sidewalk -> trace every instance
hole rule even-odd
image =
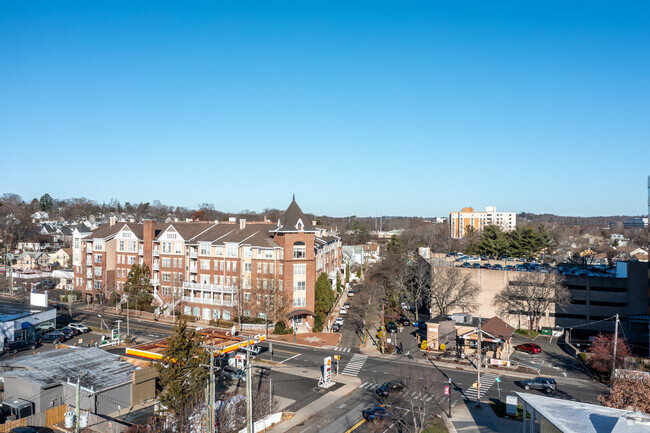
[[[299,410],[289,419],[283,422],[277,424],[267,431],[267,433],[281,433],[290,430],[303,423],[310,418],[316,413],[338,401],[343,397],[348,395],[353,391],[361,384],[361,379],[354,377],[341,375],[333,378],[333,382],[343,384],[343,386],[333,391],[328,392],[324,395]],[[321,372],[313,369],[306,373],[301,372],[305,369],[298,369],[288,366],[277,367],[273,367],[284,373],[311,379],[317,381]]]
[[[450,419],[453,429],[449,429],[451,433],[511,433],[521,431],[522,425],[521,421],[512,420],[498,417],[490,407],[489,403],[485,402],[481,402],[481,409],[477,408],[476,403],[465,401],[452,408],[452,418]],[[446,425],[449,425],[446,419]]]

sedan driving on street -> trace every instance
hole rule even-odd
[[[547,393],[551,393],[557,390],[556,380],[549,378],[538,377],[536,378],[522,381],[522,386],[527,390],[532,389],[530,388],[540,390]]]
[[[403,390],[405,386],[403,382],[399,381],[390,381],[381,385],[375,392],[380,396],[388,396],[390,392]]]
[[[363,418],[367,421],[383,420],[389,416],[388,411],[383,407],[376,407],[368,409],[362,411]]]

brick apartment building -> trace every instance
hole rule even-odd
[[[224,222],[181,222],[159,223],[149,220],[139,223],[113,222],[99,227],[90,233],[74,233],[73,245],[74,286],[88,302],[98,302],[102,297],[107,298],[114,292],[121,296],[130,269],[135,263],[149,266],[154,292],[154,302],[161,311],[171,314],[172,309],[205,320],[231,320],[238,316],[262,317],[279,315],[293,321],[301,331],[313,326],[315,281],[320,273],[325,272],[333,284],[341,269],[342,247],[341,240],[326,228],[314,225],[303,213],[294,198],[277,224],[268,221],[252,222],[244,220]]]
[[[497,212],[495,206],[486,207],[486,212],[476,211],[471,207],[464,208],[459,212],[450,212],[449,216],[450,234],[453,239],[459,239],[464,237],[467,229],[471,226],[477,232],[481,232],[485,226],[492,225],[496,225],[500,227],[505,231],[513,231],[516,227],[516,212]]]

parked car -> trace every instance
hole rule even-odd
[[[556,380],[549,378],[538,377],[536,378],[522,381],[522,385],[526,390],[533,389],[537,389],[547,393],[555,392],[557,389]]]
[[[396,326],[395,322],[391,321],[386,324],[386,328],[387,332],[394,333],[398,332],[397,331],[397,324]]]
[[[15,340],[4,345],[4,352],[12,353],[16,353],[20,351],[27,350],[34,350],[38,345],[37,341],[33,340],[28,341],[24,340]]]
[[[351,289],[349,290],[348,291],[348,297],[353,297],[355,295],[356,291]]]
[[[524,352],[533,353],[531,354],[541,353],[541,348],[539,345],[531,343],[524,343],[526,344],[522,344],[515,346],[515,350],[519,350]]]
[[[381,407],[376,407],[368,409],[362,411],[363,418],[367,421],[383,420],[389,416],[388,412],[385,408],[380,406]]]
[[[77,330],[81,332],[82,333],[86,333],[90,332],[90,328],[87,327],[87,326],[80,322],[76,323],[71,323],[67,326],[69,327]]]
[[[339,323],[334,323],[332,327],[332,331],[335,332],[340,332],[340,329],[342,325],[338,324]]]
[[[376,393],[380,396],[388,396],[390,392],[403,390],[405,386],[402,381],[390,381],[383,384],[378,388],[377,387]]]
[[[342,315],[346,315],[348,313],[346,309],[344,308],[341,309],[339,314]]]
[[[220,380],[229,380],[246,381],[246,374],[245,370],[239,369],[234,369],[226,367],[223,371],[219,377]]]
[[[492,264],[492,269],[497,270],[504,270],[504,267],[502,265],[498,264],[494,264],[493,266]]]
[[[42,323],[35,326],[35,329],[39,332],[43,334],[56,330],[53,324],[47,323]]]
[[[78,330],[74,328],[68,326],[61,328],[60,331],[67,334],[71,334],[71,338],[72,337],[76,336],[82,333]]]
[[[482,266],[478,263],[474,263],[473,266],[473,268],[478,269],[482,268],[480,267]]]
[[[348,309],[350,308],[350,303],[348,302],[346,302],[344,303],[342,308],[347,310]]]
[[[403,326],[410,326],[411,323],[409,319],[403,316],[401,318],[400,316],[399,323],[403,324],[401,325]]]
[[[516,270],[515,266],[511,265],[506,265],[504,268],[504,270],[509,271],[516,271]]]
[[[460,266],[460,267],[467,268],[472,268],[473,266],[469,263],[466,262],[461,265]]]
[[[65,340],[65,336],[59,332],[53,331],[46,334],[41,337],[41,342],[45,343],[46,342],[55,344],[59,344]]]
[[[335,322],[333,323],[340,325],[338,326],[342,326],[344,322],[344,319],[339,317],[340,318],[335,319]]]

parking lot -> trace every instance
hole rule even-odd
[[[513,347],[520,344],[533,342],[541,347],[541,353],[533,354],[520,351],[516,351],[511,354],[510,360],[524,366],[537,370],[540,375],[569,377],[581,379],[590,379],[589,375],[579,361],[563,351],[557,343],[557,338],[552,338],[545,336],[539,336],[534,341],[521,336],[513,335]]]

